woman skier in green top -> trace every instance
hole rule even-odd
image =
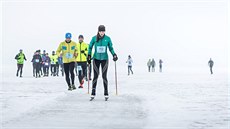
[[[99,68],[101,64],[102,70],[102,75],[104,87],[104,93],[106,101],[108,98],[108,85],[107,76],[108,62],[109,62],[107,50],[108,48],[111,53],[114,61],[117,61],[118,59],[117,55],[116,55],[112,46],[112,42],[109,36],[105,35],[105,27],[104,25],[100,25],[98,28],[98,32],[96,36],[93,37],[90,43],[88,52],[88,56],[87,60],[90,65],[91,63],[91,57],[93,46],[95,49],[94,48],[93,62],[93,66],[94,76],[92,84],[93,85],[92,90],[91,96],[91,100],[94,99],[94,98],[96,94],[96,89],[97,81],[99,73]]]

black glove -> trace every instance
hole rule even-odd
[[[85,51],[83,50],[81,50],[81,53],[85,53]]]
[[[88,64],[91,64],[91,57],[92,56],[88,55],[87,60]]]
[[[113,61],[117,61],[118,59],[117,55],[115,53],[113,56]]]

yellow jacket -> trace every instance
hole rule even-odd
[[[63,58],[63,63],[65,63],[76,62],[77,52],[77,46],[75,42],[73,41],[70,42],[70,43],[66,43],[65,41],[60,43],[58,48],[56,52],[59,57],[61,53]]]
[[[51,55],[50,58],[50,63],[53,64],[57,64],[58,60],[58,56],[56,55]]]
[[[77,53],[78,55],[76,59],[77,62],[86,62],[87,61],[88,51],[88,47],[89,45],[87,43],[83,42],[81,43],[77,43]]]

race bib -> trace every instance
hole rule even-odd
[[[48,66],[50,64],[46,62],[45,65]]]
[[[35,59],[35,62],[38,63],[39,63],[39,59]]]
[[[82,67],[81,66],[77,66],[77,70],[80,71],[82,70]]]
[[[68,59],[73,58],[73,54],[69,53],[66,53],[66,58]]]
[[[51,64],[55,64],[54,60],[53,62],[52,60]]]
[[[106,51],[106,47],[104,46],[97,46],[97,53],[105,53]]]

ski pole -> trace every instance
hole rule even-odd
[[[89,93],[90,81],[90,64],[88,64],[88,95]]]
[[[115,63],[115,79],[116,91],[116,95],[118,95],[117,84],[117,73],[116,64],[116,60]]]

